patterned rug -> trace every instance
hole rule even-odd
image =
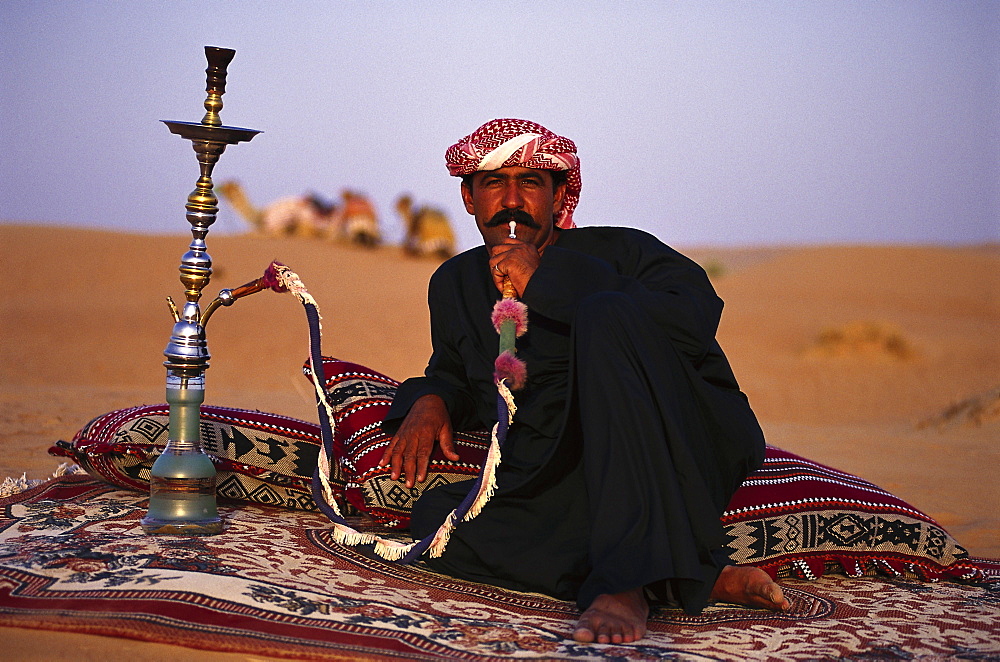
[[[331,543],[328,523],[321,514],[251,505],[219,505],[227,527],[223,535],[201,538],[143,536],[139,523],[148,501],[143,494],[119,489],[84,476],[63,476],[0,501],[0,625],[95,634],[179,645],[199,649],[298,659],[506,660],[511,659],[635,660],[1000,659],[1000,563],[980,560],[992,581],[975,585],[864,577],[855,579],[829,574],[816,581],[789,580],[782,582],[794,606],[783,614],[716,605],[697,618],[670,609],[655,612],[645,639],[630,645],[581,645],[566,639],[576,617],[574,605],[538,595],[513,592],[455,580],[415,567],[393,566]]]

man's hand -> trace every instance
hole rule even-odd
[[[411,489],[415,483],[423,482],[426,478],[429,461],[435,442],[439,444],[443,453],[449,460],[456,461],[460,459],[454,448],[450,418],[445,403],[440,396],[429,394],[418,398],[411,408],[389,445],[379,463],[380,468],[391,464],[391,479],[398,480],[402,474],[406,477],[405,486]]]
[[[497,289],[503,291],[503,277],[508,275],[519,297],[522,295],[531,277],[540,263],[540,255],[538,249],[534,245],[515,238],[506,238],[503,242],[490,248],[491,256],[489,261],[491,272]]]

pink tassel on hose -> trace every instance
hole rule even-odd
[[[528,311],[527,306],[520,301],[514,298],[503,298],[495,304],[492,314],[492,323],[499,334],[502,322],[508,320],[512,320],[515,324],[515,337],[520,337],[526,332],[528,324]]]
[[[263,286],[279,293],[287,292],[287,288],[278,276],[278,267],[284,267],[285,265],[277,261],[273,261],[266,270],[260,281]]]
[[[513,391],[520,389],[526,384],[527,372],[526,364],[518,358],[510,351],[506,351],[499,354],[495,362],[495,366],[494,379],[498,382],[505,379],[508,388]]]

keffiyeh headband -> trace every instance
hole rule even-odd
[[[556,227],[563,229],[575,227],[573,212],[578,203],[582,185],[579,162],[574,141],[555,134],[535,122],[517,119],[495,119],[485,124],[450,147],[446,152],[445,159],[450,175],[462,177],[478,171],[495,170],[503,167],[516,166],[567,172],[567,185],[562,208],[556,218]]]

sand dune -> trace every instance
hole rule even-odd
[[[693,247],[684,251],[716,272],[715,284],[726,305],[719,337],[772,443],[873,480],[932,515],[976,555],[1000,557],[1000,482],[995,476],[1000,438],[995,389],[1000,385],[1000,352],[995,337],[1000,314],[1000,247],[825,246],[796,248],[724,249]],[[165,296],[182,299],[177,267],[188,240],[182,236],[144,236],[78,229],[3,224],[0,238],[14,275],[0,296],[0,444],[0,474],[43,478],[60,463],[45,452],[54,439],[68,439],[89,419],[113,408],[163,401],[163,351],[172,327]],[[364,363],[400,379],[421,372],[429,352],[425,291],[435,262],[410,259],[394,248],[369,250],[304,240],[209,235],[208,244],[216,271],[205,298],[258,277],[273,258],[292,266],[318,300],[324,315],[324,353]],[[261,409],[312,420],[315,412],[311,393],[299,370],[307,350],[307,329],[301,307],[291,296],[264,292],[219,311],[207,328],[212,364],[207,374],[207,403]],[[982,406],[962,407],[967,399]]]

